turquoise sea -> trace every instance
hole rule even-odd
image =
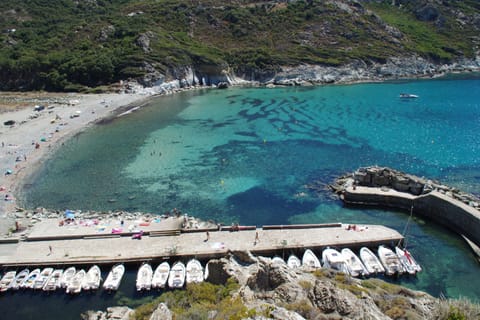
[[[317,87],[259,88],[235,88],[186,92],[157,98],[148,106],[128,115],[94,127],[71,139],[42,168],[24,191],[24,206],[29,207],[43,206],[48,208],[141,211],[161,214],[174,208],[198,217],[228,224],[234,222],[249,225],[337,222],[383,224],[403,232],[408,222],[408,213],[383,209],[346,207],[326,188],[315,193],[305,186],[310,184],[327,185],[336,177],[362,166],[380,165],[435,179],[480,196],[480,77],[457,77],[444,79]],[[417,216],[408,225],[407,239],[409,248],[425,270],[416,277],[403,277],[389,281],[427,292],[437,297],[443,296],[453,298],[465,297],[478,301],[480,297],[480,266],[462,239],[443,227]],[[68,299],[62,295],[46,298],[22,294],[0,297],[0,308],[12,309],[10,301],[51,304]],[[101,307],[133,295],[133,285],[112,297],[95,299],[95,306]],[[70,299],[72,319],[78,318],[78,310],[89,308],[89,296]],[[402,91],[419,95],[418,99],[403,100],[398,97]]]

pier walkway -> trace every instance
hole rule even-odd
[[[340,223],[320,225],[300,225],[252,227],[240,227],[239,231],[211,229],[195,230],[168,229],[172,226],[179,226],[175,217],[170,220],[151,226],[140,240],[132,239],[130,233],[110,234],[104,229],[101,234],[85,228],[72,229],[70,233],[68,228],[41,222],[24,240],[17,243],[0,243],[0,266],[6,267],[23,266],[65,265],[128,263],[138,263],[144,261],[158,261],[171,258],[180,259],[192,257],[207,259],[225,256],[230,251],[250,251],[256,255],[269,255],[293,253],[301,254],[306,248],[320,250],[328,246],[358,248],[362,246],[377,246],[381,244],[395,244],[403,240],[401,234],[394,230],[380,225],[358,225],[355,230],[348,230],[347,226]]]

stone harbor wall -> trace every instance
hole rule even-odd
[[[407,174],[385,167],[374,166],[361,168],[353,173],[340,177],[330,187],[337,193],[344,202],[350,204],[375,205],[393,207],[409,210],[416,214],[422,215],[447,227],[471,240],[475,245],[480,246],[480,203],[480,199],[474,195],[463,192],[455,188],[446,186],[436,181]]]

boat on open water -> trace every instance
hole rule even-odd
[[[168,278],[170,270],[170,266],[168,262],[164,261],[164,262],[160,263],[155,270],[155,271],[152,278],[152,288],[156,289],[161,288],[165,288]]]

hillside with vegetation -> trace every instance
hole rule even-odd
[[[419,56],[436,64],[450,63],[462,58],[476,59],[480,39],[480,5],[479,1],[391,0],[366,1],[330,0],[288,1],[216,0],[1,0],[0,5],[0,90],[82,91],[88,88],[101,88],[124,79],[140,79],[147,74],[156,73],[155,81],[178,78],[184,68],[192,68],[200,74],[220,74],[225,70],[251,80],[260,79],[275,73],[281,66],[314,65],[339,66],[354,61],[365,63],[384,63],[391,57]]]

